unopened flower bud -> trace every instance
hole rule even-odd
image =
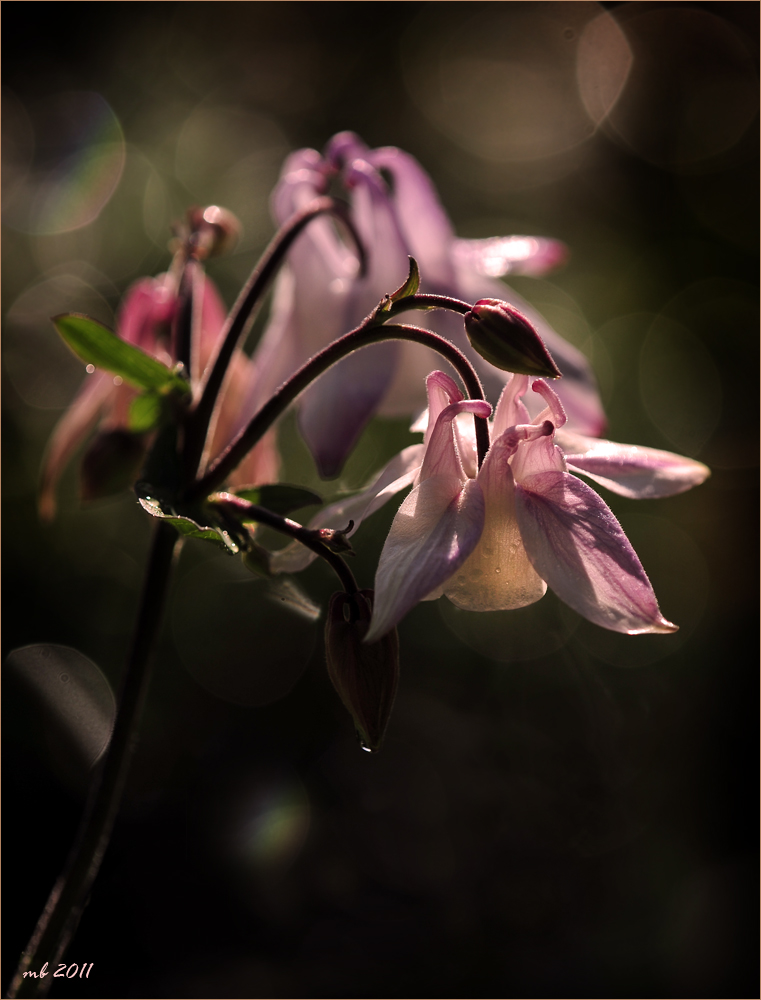
[[[364,749],[374,753],[379,749],[388,723],[396,692],[399,674],[398,632],[394,628],[375,643],[363,642],[369,626],[374,594],[373,590],[361,590],[355,594],[335,593],[331,599],[326,620],[325,643],[329,676],[344,705],[352,715],[359,739]]]
[[[560,378],[561,374],[536,330],[522,314],[504,301],[495,299],[483,299],[478,301],[464,317],[465,329],[471,344],[480,355],[496,367],[510,372],[538,377]]]
[[[132,486],[138,474],[145,452],[145,440],[143,436],[120,429],[116,429],[99,433],[88,448],[83,458],[80,470],[80,496],[83,501],[90,501],[119,492]]]

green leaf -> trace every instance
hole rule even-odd
[[[195,505],[187,509],[177,510],[168,501],[157,496],[148,483],[140,483],[135,486],[140,504],[150,515],[170,522],[180,534],[217,544],[234,555],[241,551],[242,545],[234,539],[231,533],[220,525],[204,523],[211,519],[200,505]]]
[[[159,361],[124,340],[95,320],[82,314],[63,314],[53,318],[53,322],[59,334],[75,354],[87,363],[114,373],[136,388],[165,392],[173,389],[185,393],[190,391],[186,381]]]
[[[226,491],[240,498],[263,507],[277,514],[284,515],[301,508],[314,505],[322,505],[323,501],[321,497],[312,491],[302,487],[279,483],[244,489]]]
[[[130,405],[128,419],[128,429],[134,433],[141,434],[154,429],[160,423],[163,412],[163,397],[155,392],[148,392],[136,397]]]

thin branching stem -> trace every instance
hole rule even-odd
[[[314,200],[285,223],[272,240],[244,286],[226,320],[220,336],[220,346],[203,387],[199,401],[188,417],[185,429],[185,460],[188,473],[194,475],[202,458],[204,446],[218,396],[234,352],[250,325],[270,283],[295,240],[310,222],[321,215],[332,214],[344,224],[353,239],[360,263],[360,273],[364,273],[366,263],[365,250],[344,203],[330,197],[322,197]]]
[[[436,351],[448,360],[459,374],[469,397],[473,399],[485,399],[484,393],[477,373],[463,353],[448,340],[430,331],[406,325],[376,325],[374,321],[365,321],[361,326],[335,341],[307,362],[277,390],[203,476],[192,485],[184,499],[193,500],[207,495],[222,485],[228,476],[287,408],[314,380],[331,366],[356,350],[388,340],[404,340],[419,343]],[[487,420],[476,416],[475,421],[479,466],[483,462],[489,447],[489,433]]]
[[[321,529],[309,529],[295,521],[232,494],[218,493],[211,498],[214,507],[220,509],[223,513],[227,510],[233,518],[243,521],[252,521],[263,524],[301,543],[327,562],[337,575],[346,593],[351,594],[356,593],[359,589],[353,574],[340,554],[332,549],[321,538]],[[332,535],[344,533],[327,531]]]

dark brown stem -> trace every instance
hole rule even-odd
[[[439,309],[453,312],[463,315],[471,311],[473,307],[470,303],[447,296],[430,294],[415,294],[403,298],[392,304],[383,317],[386,322],[405,312],[412,310],[427,310]]]
[[[358,586],[352,573],[343,558],[320,539],[319,530],[309,529],[291,519],[249,502],[233,494],[219,493],[211,498],[213,505],[223,511],[228,510],[232,517],[240,521],[252,521],[263,524],[301,543],[326,561],[338,576],[346,593],[352,594],[358,592]]]
[[[191,501],[207,495],[217,489],[291,403],[323,372],[355,350],[388,340],[405,340],[419,343],[436,351],[446,358],[460,375],[470,399],[485,399],[478,376],[467,358],[449,341],[430,331],[410,326],[387,326],[367,325],[367,320],[361,326],[340,338],[312,358],[275,392],[238,436],[216,460],[204,476],[193,484],[183,499]],[[479,466],[483,462],[489,447],[488,422],[483,418],[475,417]]]
[[[344,203],[330,197],[322,197],[314,200],[303,210],[290,218],[276,234],[243,288],[226,320],[220,339],[220,347],[202,391],[200,399],[186,421],[185,438],[186,467],[190,476],[194,475],[200,462],[214,408],[234,351],[254,317],[256,308],[294,241],[311,221],[321,215],[331,214],[340,219],[352,236],[360,261],[360,272],[364,272],[366,264],[365,251]]]
[[[8,993],[9,997],[47,996],[56,967],[78,925],[82,911],[106,850],[124,786],[136,739],[137,730],[150,679],[151,654],[164,608],[177,537],[175,530],[168,524],[159,523],[155,533],[116,721],[97,784],[93,790],[76,840],[63,871],[53,889],[28,945],[24,952]],[[24,977],[24,972],[38,972],[48,962],[48,975],[44,978]]]

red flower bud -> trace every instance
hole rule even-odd
[[[464,317],[465,329],[471,344],[480,355],[500,369],[530,376],[555,378],[562,376],[544,343],[534,328],[524,316],[506,302],[495,299],[483,299],[478,301]]]
[[[398,634],[394,628],[375,643],[363,642],[369,626],[374,594],[373,590],[361,590],[355,594],[335,593],[331,599],[328,610],[325,633],[325,643],[329,676],[343,703],[352,715],[360,742],[365,750],[375,752],[379,749],[387,726],[397,689],[399,673]]]

